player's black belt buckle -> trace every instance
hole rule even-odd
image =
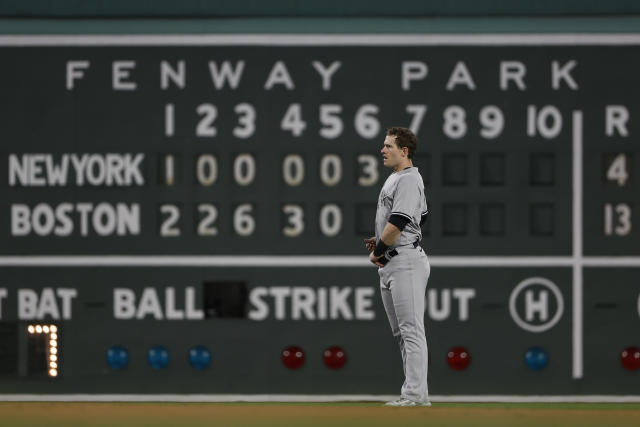
[[[383,256],[379,261],[381,264],[386,265],[390,260],[392,258],[398,255],[398,251],[395,249],[392,250],[387,253],[388,257],[387,259],[387,256]],[[418,247],[420,243],[420,240],[416,240],[412,244],[414,248]]]

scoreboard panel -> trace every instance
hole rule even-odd
[[[29,392],[36,384],[49,393],[64,391],[127,393],[170,393],[178,390],[184,393],[266,393],[271,392],[385,394],[402,382],[402,368],[378,293],[375,269],[349,268],[251,268],[203,269],[163,268],[44,268],[48,286],[42,287],[43,272],[34,269],[8,268],[4,280],[16,291],[17,308],[9,307],[3,315],[23,319],[17,329],[23,340],[30,320],[44,314],[57,314],[59,382],[43,383],[40,371],[26,368],[26,357],[19,362],[17,375],[5,379],[3,392]],[[508,268],[498,270],[446,268],[435,271],[428,289],[425,319],[431,358],[430,385],[438,394],[475,393],[542,393],[544,386],[563,393],[571,393],[570,313],[571,273],[567,268],[536,269]],[[525,306],[526,292],[513,292],[513,287],[537,275],[546,277],[559,294],[550,293],[548,309],[529,311]],[[533,344],[546,346],[551,358],[550,366],[538,375],[529,374],[523,360],[524,352]],[[246,289],[235,297],[219,294],[227,305],[247,306],[242,316],[220,315],[208,291],[234,285]],[[302,369],[291,374],[279,360],[281,350],[294,343],[306,352],[306,362]],[[464,372],[452,372],[446,363],[448,349],[463,344],[472,356],[471,366]],[[199,344],[211,349],[213,360],[209,370],[196,372],[187,362],[188,349]],[[148,348],[162,344],[170,352],[171,368],[155,373],[144,358]],[[128,349],[131,359],[126,370],[112,371],[105,361],[105,351],[115,344]],[[345,367],[336,373],[326,368],[321,359],[323,351],[334,344],[344,349],[348,357]],[[493,382],[496,375],[506,378],[522,376],[534,382],[536,388],[526,381]],[[541,284],[526,286],[536,300],[545,298]],[[47,292],[56,295],[54,303],[47,303]],[[65,313],[65,290],[68,308]],[[594,393],[596,387],[584,391]],[[513,298],[513,312],[509,307]]]
[[[572,112],[588,107],[585,134],[605,140],[607,106],[631,103],[625,93],[607,103],[600,99],[596,82],[599,54],[589,49],[523,47],[388,47],[283,47],[260,49],[252,46],[216,47],[50,47],[6,50],[3,54],[15,67],[3,70],[3,94],[13,102],[3,104],[2,119],[6,137],[2,220],[10,242],[2,250],[7,254],[362,254],[361,238],[370,235],[377,193],[386,176],[379,152],[386,128],[396,125],[410,126],[421,139],[415,164],[423,171],[432,207],[426,242],[431,253],[453,255],[493,254],[502,255],[571,254],[571,159]],[[598,162],[613,161],[611,149]],[[632,132],[628,119],[619,129]]]
[[[430,212],[421,241],[432,262],[425,317],[431,358],[430,389],[437,394],[633,394],[637,375],[619,363],[622,349],[639,345],[640,296],[634,286],[640,265],[640,240],[634,223],[640,203],[640,148],[636,142],[638,103],[633,89],[640,62],[635,60],[640,43],[581,42],[579,37],[538,36],[535,41],[504,35],[482,44],[473,38],[410,38],[377,44],[348,36],[254,37],[251,42],[204,36],[189,44],[173,36],[78,38],[63,42],[38,38],[0,39],[0,54],[10,66],[0,68],[0,127],[3,140],[0,167],[0,218],[5,244],[0,246],[0,329],[4,344],[0,351],[3,393],[302,393],[393,394],[402,379],[401,365],[378,294],[376,269],[368,264],[362,239],[372,235],[377,195],[388,174],[379,154],[387,127],[409,126],[420,139],[415,161],[424,179]],[[190,366],[186,354],[199,344],[211,350],[211,367],[201,371]],[[290,370],[281,362],[283,348],[297,345],[307,354],[302,369]],[[328,369],[322,362],[322,352],[337,344],[349,358],[342,369]],[[146,360],[150,348],[160,345],[168,352],[169,367],[155,371]],[[447,355],[462,345],[472,360],[461,372],[449,366]],[[104,361],[108,350],[122,347],[129,354],[123,370]],[[540,347],[549,361],[534,370],[524,355]]]

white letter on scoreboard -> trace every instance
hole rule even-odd
[[[113,297],[113,313],[115,319],[132,319],[135,315],[135,293],[131,289],[125,288],[114,288]]]
[[[554,90],[559,90],[561,81],[564,80],[569,87],[573,90],[578,90],[578,85],[572,77],[570,73],[573,68],[577,65],[577,61],[572,60],[560,67],[558,60],[552,62],[552,86]]]
[[[426,63],[415,61],[406,61],[402,63],[402,89],[406,91],[410,89],[410,82],[414,80],[421,80],[427,77],[428,72],[428,68]]]
[[[545,289],[539,292],[539,298],[536,300],[534,300],[534,292],[530,290],[525,292],[525,298],[526,320],[530,322],[534,319],[535,314],[538,313],[541,321],[545,322],[549,319],[548,308],[548,293]]]
[[[375,292],[373,288],[369,287],[358,287],[355,291],[355,318],[359,320],[371,320],[375,318],[375,312],[371,310],[372,302],[372,298]]]
[[[31,232],[30,217],[30,210],[28,206],[23,204],[15,204],[11,206],[11,236],[23,236],[27,235]]]
[[[428,311],[430,318],[437,321],[441,321],[446,319],[450,316],[451,310],[451,296],[450,289],[443,289],[440,291],[441,301],[441,305],[442,306],[438,307],[438,290],[434,289],[428,289],[427,300]]]
[[[72,318],[72,299],[77,296],[77,290],[72,288],[59,288],[55,290],[57,295],[62,301],[62,318],[67,320]]]
[[[288,90],[293,90],[295,86],[291,77],[286,67],[285,63],[281,61],[277,61],[271,71],[266,82],[264,88],[269,91],[274,85],[279,84],[284,84]]]
[[[199,320],[204,318],[204,311],[196,308],[196,292],[194,287],[186,287],[185,292],[185,304],[186,318],[190,320]]]
[[[510,80],[515,82],[516,86],[521,90],[526,90],[526,86],[524,82],[524,77],[526,74],[526,68],[524,64],[518,61],[502,61],[500,64],[500,86],[501,90],[508,90],[508,85]]]
[[[144,288],[143,292],[140,298],[140,301],[136,315],[136,319],[144,319],[148,315],[152,315],[157,320],[162,320],[163,316],[160,302],[155,288],[149,287]]]
[[[59,311],[57,305],[56,298],[52,288],[44,288],[41,295],[36,315],[36,319],[42,319],[49,314],[53,319],[59,319],[60,317]]]
[[[68,61],[67,65],[66,86],[67,90],[72,90],[74,87],[74,80],[81,78],[84,76],[83,70],[88,69],[90,65],[90,61]]]
[[[18,289],[18,319],[23,320],[36,318],[36,314],[38,297],[37,293],[31,289]]]
[[[291,293],[291,289],[287,287],[270,287],[270,295],[274,298],[275,310],[275,320],[286,320],[285,304],[285,300]]]
[[[243,73],[245,62],[241,60],[236,63],[235,68],[232,68],[230,61],[224,61],[219,69],[216,61],[211,61],[208,63],[209,67],[210,75],[216,89],[219,90],[223,89],[227,81],[230,89],[236,89],[240,82]]]
[[[137,83],[129,81],[125,81],[130,75],[130,70],[136,67],[136,61],[115,61],[113,65],[112,86],[114,90],[135,90],[137,87]]]
[[[614,133],[617,131],[619,135],[625,137],[629,135],[626,125],[629,119],[629,112],[625,105],[606,105],[606,119],[605,123],[607,136],[614,136]]]
[[[336,287],[330,287],[330,319],[339,319],[341,314],[343,319],[348,320],[352,319],[353,317],[352,313],[347,300],[351,292],[351,288],[349,287],[340,288]]]
[[[268,295],[268,289],[265,287],[256,287],[250,292],[249,299],[253,307],[248,313],[248,318],[252,320],[259,321],[266,319],[269,313],[268,306],[263,299],[265,297]]]
[[[186,79],[186,68],[184,60],[178,61],[178,70],[173,69],[168,61],[161,61],[161,88],[164,90],[168,89],[170,80],[178,87],[181,89],[185,89]]]
[[[456,85],[462,84],[466,86],[471,90],[475,90],[476,88],[475,84],[466,65],[463,61],[457,62],[448,82],[446,88],[449,91],[454,89]]]
[[[313,61],[312,64],[315,69],[321,75],[322,79],[322,86],[325,91],[331,90],[331,80],[332,76],[341,66],[341,61],[334,61],[327,69],[320,61]]]
[[[313,308],[316,302],[316,296],[312,287],[294,287],[292,291],[291,308],[291,318],[294,320],[298,320],[304,317],[309,320],[315,320],[315,316]]]
[[[165,290],[165,315],[167,320],[177,320],[184,319],[184,310],[178,310],[176,307],[175,288],[171,287],[167,287]]]
[[[472,288],[457,288],[453,290],[453,298],[458,299],[459,305],[459,320],[464,321],[468,320],[469,316],[469,300],[475,297],[476,291]]]

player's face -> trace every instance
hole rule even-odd
[[[398,147],[395,142],[396,136],[387,135],[384,141],[382,150],[381,151],[383,158],[383,163],[385,166],[396,170],[400,164],[404,161],[404,154],[403,150]]]

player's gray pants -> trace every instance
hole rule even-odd
[[[379,269],[381,292],[383,302],[391,327],[393,335],[398,341],[402,356],[405,381],[401,390],[401,397],[420,402],[428,401],[427,369],[428,365],[428,353],[424,326],[425,294],[430,271],[430,266],[426,255],[422,249],[409,245],[397,248],[398,254],[389,261],[384,267]]]

